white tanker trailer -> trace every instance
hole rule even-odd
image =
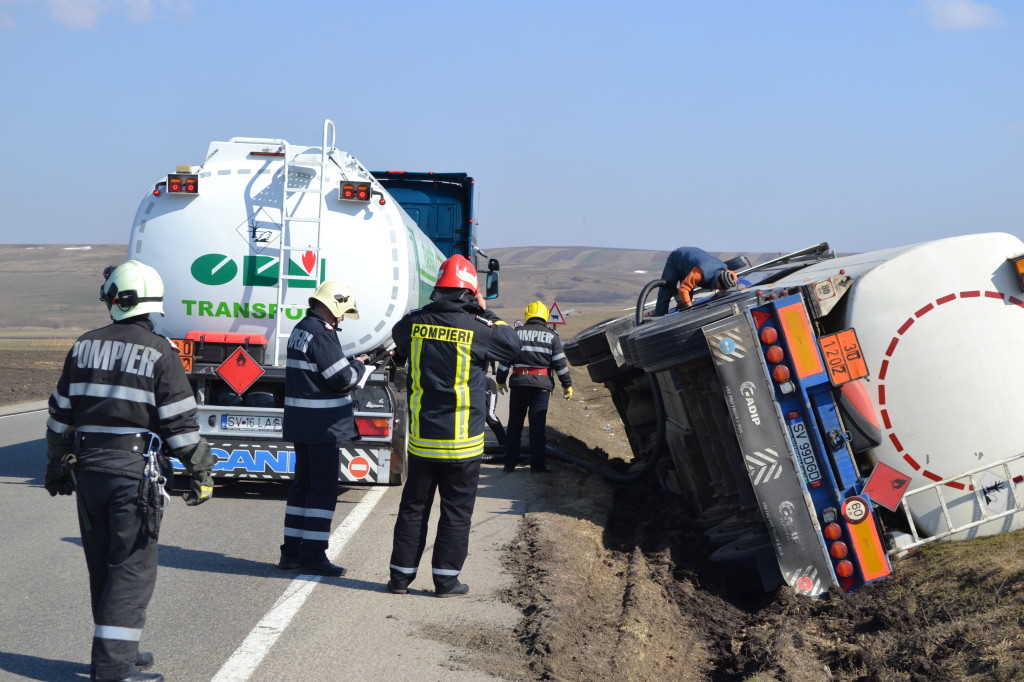
[[[393,484],[403,481],[405,467],[404,378],[390,360],[391,328],[407,311],[425,304],[443,258],[458,252],[476,262],[472,179],[464,173],[384,173],[375,178],[355,157],[334,147],[334,123],[325,121],[321,146],[297,146],[280,139],[238,137],[212,143],[201,164],[181,166],[153,186],[136,211],[127,256],[157,267],[165,283],[164,317],[155,317],[156,329],[177,344],[199,405],[199,427],[219,459],[214,476],[253,478],[290,478],[295,469],[292,445],[281,440],[286,341],[295,323],[303,317],[313,290],[325,279],[340,279],[350,285],[358,300],[361,318],[344,320],[337,334],[346,355],[368,354],[377,368],[353,394],[360,440],[342,444],[340,481]],[[488,297],[497,296],[497,261],[489,261]]]

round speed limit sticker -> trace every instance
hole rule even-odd
[[[867,518],[869,509],[867,501],[863,498],[859,497],[851,497],[843,502],[841,508],[841,512],[844,518],[850,523],[856,524],[861,522]]]

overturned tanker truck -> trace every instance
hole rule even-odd
[[[891,574],[891,559],[933,540],[962,539],[1016,530],[1024,524],[1021,482],[1024,478],[1024,366],[1018,348],[1024,333],[1024,243],[1015,236],[997,233],[962,236],[839,258],[825,243],[757,265],[732,265],[747,286],[696,297],[693,307],[656,318],[644,316],[649,294],[665,283],[653,281],[643,289],[634,312],[587,328],[563,345],[572,365],[587,367],[592,379],[608,387],[635,456],[634,468],[656,472],[665,488],[679,495],[714,548],[711,560],[756,573],[766,591],[787,584],[802,596],[819,597],[834,585],[848,592]]]

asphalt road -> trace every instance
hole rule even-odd
[[[453,659],[467,652],[425,636],[427,628],[469,624],[512,629],[520,615],[497,596],[512,578],[501,568],[500,551],[513,537],[519,520],[530,504],[528,475],[504,475],[499,466],[484,465],[474,519],[469,558],[461,576],[472,588],[465,598],[437,599],[430,590],[430,542],[409,596],[390,595],[385,589],[393,525],[400,495],[400,488],[342,487],[334,522],[329,556],[349,570],[346,578],[320,578],[279,571],[275,565],[281,540],[286,484],[233,482],[216,488],[215,498],[200,507],[187,508],[176,491],[161,530],[158,579],[141,645],[156,654],[156,668],[170,680],[264,681],[299,680],[478,680],[495,679]],[[0,560],[3,589],[0,599],[0,680],[87,680],[92,631],[87,577],[73,496],[50,497],[41,486],[45,460],[45,402],[0,407],[0,518],[4,519]]]

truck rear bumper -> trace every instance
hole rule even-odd
[[[281,441],[259,442],[209,438],[212,451],[219,461],[213,468],[214,478],[228,478],[270,480],[290,480],[295,474],[295,454],[292,444]],[[339,482],[390,485],[393,462],[393,451],[388,443],[352,442],[340,445]],[[185,467],[177,460],[173,459],[175,472],[185,473]]]

